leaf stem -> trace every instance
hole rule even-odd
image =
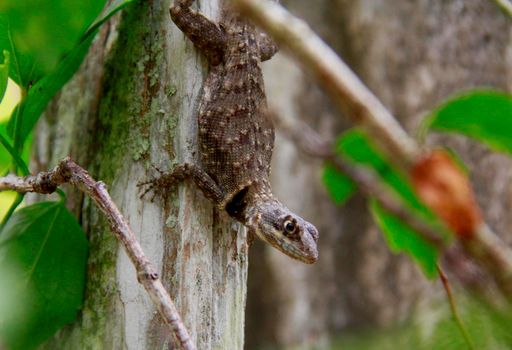
[[[458,312],[454,297],[447,277],[439,265],[437,265],[437,269],[442,283],[447,296],[453,318],[463,337],[467,345],[469,350],[476,350],[476,349],[468,333]]]
[[[0,142],[2,145],[8,152],[14,160],[16,165],[20,170],[23,176],[27,176],[30,173],[27,166],[16,150],[11,145],[7,139],[1,134],[0,135]]]
[[[0,224],[0,235],[5,225],[8,221],[14,212],[21,203],[23,201],[24,195],[25,194],[22,194],[18,193],[14,201],[11,205],[3,218],[1,223]]]

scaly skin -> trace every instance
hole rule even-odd
[[[317,244],[318,232],[314,226],[289,210],[272,195],[269,179],[271,158],[274,142],[274,128],[267,114],[267,106],[260,64],[262,60],[270,59],[277,50],[267,36],[256,31],[254,27],[225,6],[221,21],[218,25],[190,8],[194,0],[176,0],[170,10],[172,20],[207,58],[211,68],[203,87],[198,116],[198,137],[201,165],[183,164],[151,181],[151,188],[167,188],[179,181],[192,179],[208,199],[244,225],[260,238],[285,254],[306,263],[314,263],[318,257]]]

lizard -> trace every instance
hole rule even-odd
[[[171,19],[177,26],[205,56],[211,67],[203,86],[198,115],[198,141],[200,164],[186,163],[179,164],[169,172],[161,172],[160,176],[140,184],[149,186],[146,191],[168,188],[183,180],[192,180],[208,199],[217,207],[247,227],[251,235],[255,235],[290,257],[306,263],[315,263],[318,257],[317,243],[319,235],[317,229],[313,225],[292,212],[273,196],[269,179],[270,165],[274,143],[274,127],[268,113],[260,63],[269,59],[277,52],[277,48],[270,37],[259,31],[249,22],[227,6],[222,10],[221,19],[218,24],[192,8],[193,0],[175,0],[170,9]]]

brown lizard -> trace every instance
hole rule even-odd
[[[224,8],[219,25],[190,8],[194,0],[176,0],[169,10],[172,20],[206,57],[211,68],[203,87],[198,116],[198,142],[202,167],[188,163],[179,165],[170,172],[143,184],[150,184],[149,190],[159,188],[164,189],[180,181],[191,178],[211,202],[247,227],[249,231],[287,255],[306,263],[314,263],[318,257],[317,245],[318,231],[314,226],[289,210],[273,196],[269,180],[271,159],[274,142],[274,127],[268,115],[260,62],[271,58],[278,50],[269,37],[257,31],[254,26],[229,8]]]

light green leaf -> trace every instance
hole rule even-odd
[[[115,13],[123,8],[127,5],[136,0],[113,0],[102,12],[95,20],[90,26],[84,36],[88,36],[91,33],[96,30]]]
[[[333,201],[337,204],[344,204],[357,189],[356,185],[345,175],[339,172],[330,164],[327,164],[324,166],[322,180],[330,195]]]
[[[17,210],[0,233],[0,266],[11,267],[17,271],[16,279],[11,284],[12,293],[7,296],[12,299],[5,303],[9,305],[19,303],[22,293],[29,292],[30,298],[22,301],[25,307],[24,314],[15,318],[0,309],[0,337],[10,349],[33,349],[49,337],[63,325],[74,321],[82,304],[84,289],[88,244],[83,231],[72,214],[67,210],[61,202],[42,202]]]
[[[435,216],[418,198],[409,182],[407,177],[400,173],[377,149],[363,131],[356,129],[352,129],[342,135],[338,140],[336,146],[336,152],[339,156],[351,161],[360,166],[368,167],[379,177],[381,181],[388,185],[416,217],[427,222],[435,227],[439,227],[439,223]],[[399,220],[381,209],[373,203],[370,208],[376,220],[386,237],[390,247],[394,252],[403,251],[412,256],[415,261],[421,266],[427,277],[431,278],[437,275],[435,265],[438,255],[437,249],[429,243],[424,240],[421,236]],[[451,237],[440,227],[439,232],[441,239],[447,240]]]
[[[431,114],[426,121],[426,127],[438,131],[459,133],[468,136],[484,143],[495,150],[505,152],[512,154],[512,96],[501,92],[488,90],[486,91],[475,91],[456,96],[444,103]]]
[[[46,76],[37,82],[28,92],[27,96],[18,107],[19,111],[12,114],[17,117],[10,119],[8,128],[15,141],[15,148],[24,142],[32,130],[51,99],[74,74],[81,64],[88,50],[94,36],[91,35],[88,39],[82,42],[61,61],[54,72]]]
[[[42,74],[36,70],[33,60],[29,57],[19,52],[16,48],[13,38],[13,34],[11,30],[10,19],[8,14],[1,10],[0,11],[0,51],[8,51],[10,54],[9,77],[15,81],[19,86],[26,86],[31,79],[38,79]]]
[[[17,63],[12,78],[20,85],[25,88],[36,83],[39,79],[53,71],[62,57],[68,53],[76,46],[83,34],[104,6],[105,0],[78,1],[74,0],[54,0],[50,1],[30,0],[2,0],[0,4],[0,14],[5,16],[8,20],[7,25],[8,33],[0,33],[0,51],[5,49],[11,52],[16,58],[12,60]]]
[[[403,251],[407,253],[422,269],[425,275],[429,278],[433,278],[437,277],[437,270],[436,266],[439,255],[438,251],[433,247],[422,239],[417,233],[394,216],[388,213],[373,200],[370,204],[370,209],[377,224],[383,233],[388,245],[393,252],[397,253]]]
[[[23,176],[29,175],[29,171],[23,156],[18,153],[12,146],[12,141],[8,135],[6,131],[6,123],[0,123],[0,171],[4,171],[8,169],[11,163],[14,162],[20,171]],[[29,155],[25,155],[25,159],[27,159]]]
[[[372,169],[381,179],[401,196],[403,200],[407,202],[413,208],[421,212],[428,217],[434,217],[428,209],[418,198],[415,194],[407,178],[398,171],[377,149],[373,143],[363,131],[358,129],[351,129],[343,134],[338,139],[336,146],[336,152],[342,156],[351,160],[360,165],[366,166]]]

